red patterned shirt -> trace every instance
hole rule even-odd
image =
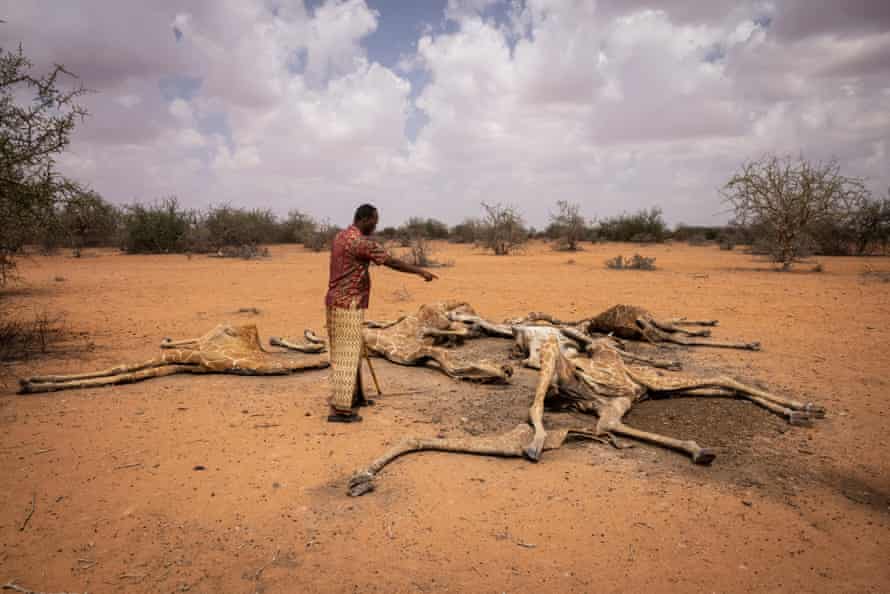
[[[364,236],[356,226],[353,225],[337,234],[333,242],[331,251],[329,287],[325,302],[327,307],[350,308],[354,302],[357,308],[366,309],[369,303],[370,287],[370,278],[368,267],[371,262],[381,266],[389,256],[380,244]]]

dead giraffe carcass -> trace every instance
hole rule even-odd
[[[453,378],[484,382],[505,382],[513,373],[512,367],[485,360],[469,362],[457,362],[452,354],[452,350],[443,345],[454,345],[480,334],[464,324],[450,319],[454,315],[476,315],[469,303],[458,301],[448,301],[422,305],[415,314],[405,316],[390,324],[371,324],[362,331],[369,352],[401,365],[422,365],[433,366]]]
[[[518,324],[536,321],[547,321],[557,325],[568,325],[577,326],[590,334],[606,334],[629,340],[645,340],[653,343],[666,342],[689,346],[706,346],[759,351],[761,347],[760,342],[729,342],[703,339],[711,336],[710,329],[689,330],[683,326],[713,327],[718,325],[718,320],[691,320],[684,318],[677,318],[666,320],[656,318],[650,311],[638,306],[620,304],[610,308],[590,319],[573,322],[563,322],[545,313],[533,312]]]
[[[177,341],[165,339],[161,342],[161,355],[142,363],[120,365],[105,370],[82,374],[35,376],[20,380],[20,393],[46,392],[76,388],[87,388],[136,382],[181,373],[222,373],[242,375],[285,375],[301,371],[328,367],[329,363],[325,358],[292,355],[282,352],[266,352],[260,343],[257,327],[252,325],[220,325],[199,338]],[[314,336],[307,333],[307,344],[288,344],[290,348],[307,352],[318,352],[318,343]]]
[[[466,316],[479,318],[468,303],[460,301],[447,301],[421,305],[416,313],[402,316],[396,320],[387,322],[367,321],[363,330],[363,337],[368,354],[384,358],[393,363],[408,366],[427,366],[439,370],[453,378],[488,383],[506,382],[513,373],[513,367],[483,360],[464,363],[455,360],[453,347],[461,344],[464,340],[481,336],[482,331],[452,318]],[[284,339],[275,339],[275,345],[287,347],[291,344]]]
[[[822,418],[825,412],[822,407],[778,396],[724,376],[704,376],[688,373],[664,372],[638,358],[627,363],[613,340],[609,337],[572,344],[557,327],[516,325],[513,329],[517,345],[527,353],[526,364],[540,369],[539,380],[529,414],[530,426],[521,424],[508,433],[495,436],[452,438],[406,439],[351,477],[348,492],[355,497],[374,489],[373,479],[389,462],[407,453],[429,450],[509,457],[526,457],[536,462],[545,450],[558,448],[569,438],[591,439],[616,443],[615,436],[622,436],[684,452],[697,464],[710,464],[716,455],[691,440],[681,440],[631,427],[623,422],[623,418],[634,405],[651,395],[665,395],[741,397],[784,417],[793,425],[807,424],[814,418]],[[544,427],[543,418],[545,401],[557,407],[597,415],[598,421],[594,428],[578,427],[549,432]]]

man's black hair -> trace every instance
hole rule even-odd
[[[370,204],[365,203],[367,204],[363,204],[356,209],[354,217],[354,222],[358,222],[372,217],[377,211],[376,207]]]

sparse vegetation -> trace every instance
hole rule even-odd
[[[595,230],[595,234],[599,239],[618,242],[657,243],[663,242],[668,236],[668,228],[662,216],[662,211],[658,206],[650,209],[643,209],[631,214],[623,214],[600,221]]]
[[[36,315],[31,319],[21,320],[0,315],[0,361],[4,362],[26,360],[40,354],[47,354],[53,345],[62,339],[65,334],[63,320],[59,317],[54,317],[44,312]]]
[[[608,269],[619,270],[656,270],[655,264],[656,258],[652,257],[645,257],[635,253],[631,258],[624,258],[621,254],[611,259],[606,260],[605,264]]]
[[[417,238],[412,241],[406,252],[397,257],[408,263],[425,268],[446,267],[454,266],[454,261],[440,261],[433,258],[434,250],[431,244],[425,238]]]
[[[726,233],[726,228],[717,226],[698,226],[679,223],[671,234],[671,238],[676,241],[683,241],[701,243],[713,241],[718,241]]]
[[[528,240],[528,232],[525,228],[522,216],[517,208],[510,205],[482,203],[484,214],[480,231],[480,238],[484,246],[496,255],[507,255],[513,253]]]
[[[196,226],[199,232],[206,238],[207,246],[189,246],[195,251],[211,251],[223,257],[233,257],[248,259],[268,255],[268,251],[259,244],[274,241],[278,232],[276,217],[271,211],[257,209],[249,210],[222,206],[209,209],[198,221]]]
[[[432,218],[428,218],[412,217],[403,225],[397,231],[397,237],[406,237],[409,241],[420,238],[430,240],[447,239],[449,235],[449,230],[447,224]]]
[[[580,213],[580,205],[576,203],[570,203],[566,201],[557,201],[557,213],[551,213],[550,224],[546,232],[547,237],[555,241],[555,249],[562,251],[578,251],[580,243],[588,233],[586,220]]]
[[[764,250],[785,270],[789,270],[794,262],[813,250],[815,245],[814,229],[821,225],[837,225],[843,228],[851,224],[857,212],[867,204],[869,195],[862,180],[841,175],[838,164],[834,161],[814,164],[802,158],[796,160],[786,157],[767,156],[759,160],[743,164],[740,171],[729,180],[722,190],[725,200],[733,207],[737,221],[744,225],[754,225],[762,231],[758,236]]]
[[[190,233],[193,241],[201,241],[194,238],[197,227],[197,214],[180,209],[177,197],[169,197],[150,205],[135,204],[125,208],[124,223],[124,235],[122,248],[129,253],[171,253],[188,251],[189,246]]]
[[[0,47],[0,285],[14,279],[15,257],[27,243],[32,242],[55,219],[56,205],[81,191],[78,185],[60,175],[56,168],[56,159],[67,147],[76,124],[88,114],[77,99],[88,91],[76,83],[76,77],[62,66],[57,64],[48,74],[36,75],[32,72],[33,65],[20,48],[11,52]]]
[[[449,240],[455,243],[467,244],[476,243],[480,241],[482,237],[482,224],[480,220],[475,218],[466,218],[460,223],[451,228],[449,235]]]
[[[86,191],[72,197],[64,203],[59,214],[59,226],[64,238],[65,245],[72,250],[75,257],[80,257],[82,248],[113,245],[119,242],[119,232],[122,215],[119,209],[106,201],[97,193],[93,191]]]
[[[286,243],[296,243],[306,245],[311,239],[317,228],[317,222],[309,215],[297,210],[293,210],[288,213],[287,218],[279,224],[279,229],[277,235],[278,242]]]
[[[316,252],[320,252],[325,250],[329,250],[336,234],[341,230],[326,220],[316,225],[316,228],[309,237],[308,242],[304,242],[304,246]]]

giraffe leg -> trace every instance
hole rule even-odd
[[[458,322],[468,325],[471,329],[471,333],[507,338],[513,338],[512,326],[505,324],[497,324],[484,319],[476,315],[457,313],[449,313],[448,316],[451,321]]]
[[[275,337],[270,337],[269,342],[270,346],[276,346],[299,352],[313,354],[325,352],[327,347],[323,342],[316,342],[312,341],[307,343],[295,343],[285,338]]]
[[[728,348],[757,351],[761,351],[761,346],[760,342],[736,342],[709,340],[703,340],[698,338],[673,335],[664,333],[664,340],[673,343],[688,346],[707,346],[721,348]]]
[[[532,429],[523,424],[504,434],[496,436],[449,438],[413,438],[405,439],[372,462],[369,466],[354,473],[349,481],[349,495],[359,496],[374,489],[373,479],[384,467],[397,458],[409,453],[421,451],[433,451],[450,452],[509,457],[521,457],[523,453],[523,446],[529,439]]]
[[[786,417],[791,424],[807,424],[811,418],[824,418],[826,412],[824,407],[809,402],[805,403],[794,399],[779,396],[723,376],[720,380],[722,387],[729,389],[766,408]]]
[[[682,362],[670,360],[655,359],[635,354],[617,348],[615,349],[622,358],[628,361],[645,364],[656,368],[672,370],[678,370],[682,368]]]
[[[175,341],[169,338],[164,338],[160,344],[160,348],[170,349],[175,348],[196,348],[200,340],[199,338],[185,339]]]
[[[654,392],[671,393],[701,397],[714,396],[714,393],[698,393],[697,390],[717,389],[727,391],[731,394],[744,398],[784,418],[792,425],[809,425],[812,418],[823,418],[825,413],[824,408],[811,403],[804,403],[793,399],[782,397],[726,377],[706,378],[687,377],[683,378],[660,378],[648,375],[644,378],[634,373],[635,378]]]
[[[673,318],[668,320],[668,324],[675,326],[684,325],[707,326],[713,327],[718,325],[719,321],[715,319],[707,320],[690,320],[684,317],[679,318]]]
[[[669,321],[652,320],[653,325],[654,325],[664,332],[681,334],[686,336],[697,337],[709,337],[711,333],[710,329],[694,330],[689,330],[673,324]]]
[[[23,384],[54,383],[92,379],[136,372],[147,368],[163,366],[169,364],[162,358],[157,358],[138,364],[125,364],[99,371],[79,374],[35,376],[23,379],[19,382]]]
[[[49,392],[61,390],[80,388],[90,388],[132,383],[158,377],[162,377],[182,373],[207,373],[210,371],[202,367],[190,365],[170,365],[147,368],[138,371],[106,377],[80,380],[38,383],[34,384],[28,383],[23,383],[19,393],[23,394]]]
[[[637,429],[618,421],[610,424],[609,432],[675,450],[683,452],[689,455],[695,464],[706,465],[710,464],[716,456],[711,450],[701,447],[693,440],[681,440],[655,433]]]
[[[512,367],[506,365],[502,366],[482,361],[466,365],[457,364],[450,358],[447,352],[439,348],[431,347],[424,347],[418,351],[416,357],[411,364],[417,364],[423,361],[433,361],[441,370],[452,378],[486,382],[506,382],[513,373]]]
[[[547,433],[543,425],[543,417],[544,401],[553,384],[557,371],[557,367],[561,359],[557,339],[551,336],[541,348],[540,359],[540,373],[534,399],[529,411],[529,419],[534,428],[534,435],[532,440],[524,450],[525,455],[531,460],[536,462],[540,459]]]
[[[526,423],[517,426],[509,432],[493,436],[471,436],[455,438],[412,438],[404,439],[366,467],[355,472],[348,481],[348,495],[359,496],[374,490],[375,486],[373,481],[383,468],[396,459],[409,453],[425,451],[435,451],[490,456],[519,458],[525,456],[525,445],[531,439],[533,431]],[[549,434],[544,446],[544,450],[558,449],[569,438],[600,440],[603,437],[584,429],[562,429]]]

